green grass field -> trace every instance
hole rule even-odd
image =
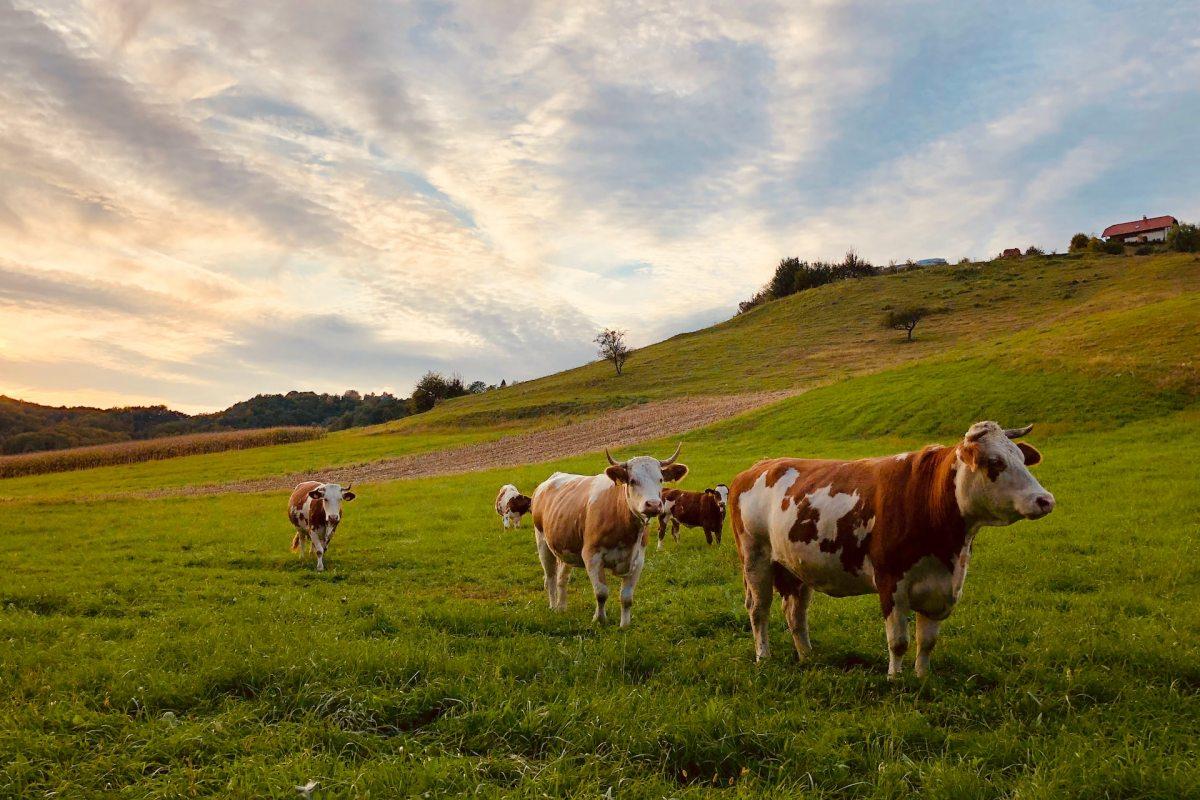
[[[864,281],[770,305],[737,320],[638,353],[647,371],[682,346],[722,358],[722,366],[655,382],[636,371],[619,387],[596,365],[441,407],[423,419],[298,445],[0,482],[5,546],[0,555],[0,797],[299,797],[294,787],[315,778],[318,797],[479,796],[931,798],[1188,797],[1199,787],[1200,695],[1200,462],[1195,458],[1200,307],[1196,260],[1172,258],[1037,259],[956,276],[953,268]],[[811,616],[814,657],[797,664],[777,603],[772,619],[773,661],[755,666],[731,532],[713,549],[696,530],[648,557],[628,630],[593,627],[588,581],[575,574],[566,615],[547,611],[531,531],[503,532],[491,506],[498,484],[511,480],[527,490],[555,469],[595,472],[605,463],[598,453],[506,471],[361,486],[333,543],[325,575],[290,553],[284,496],[266,494],[77,503],[73,496],[193,482],[210,475],[245,477],[461,444],[545,420],[528,409],[582,414],[632,398],[787,387],[814,387],[806,393],[684,437],[689,489],[725,480],[766,454],[853,457],[951,441],[977,419],[1039,424],[1030,438],[1046,455],[1036,474],[1059,501],[1051,517],[980,534],[962,602],[942,630],[930,680],[887,681],[883,625],[874,598],[815,598]],[[944,292],[954,308],[908,346],[873,325],[835,327],[839,307],[879,307],[904,292]],[[664,456],[674,444],[660,439],[644,449]]]

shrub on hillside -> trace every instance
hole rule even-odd
[[[814,262],[802,261],[795,257],[781,259],[771,278],[763,288],[748,300],[739,304],[739,313],[744,313],[761,304],[820,286],[840,281],[878,275],[883,271],[874,266],[850,249],[846,254],[842,262],[836,263],[818,261]]]
[[[1080,232],[1072,236],[1070,241],[1069,250],[1071,252],[1079,252],[1087,249],[1090,242],[1090,238],[1087,234]]]
[[[1166,237],[1166,245],[1168,249],[1177,252],[1184,252],[1191,253],[1200,252],[1200,228],[1193,224],[1177,223],[1168,230]]]
[[[1089,242],[1088,249],[1091,253],[1102,254],[1120,255],[1124,253],[1124,243],[1115,239],[1105,240],[1093,237]]]
[[[1144,244],[1136,248],[1133,254],[1140,256],[1151,255],[1154,251],[1153,247],[1148,244]]]
[[[1045,251],[1040,248],[1031,245],[1025,252],[1025,256],[1041,256],[1045,255]]]
[[[421,413],[430,409],[439,401],[464,395],[468,393],[460,375],[454,375],[448,378],[435,371],[429,371],[418,380],[408,404],[410,412],[414,414]]]

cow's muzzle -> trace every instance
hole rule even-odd
[[[1024,512],[1023,516],[1028,519],[1038,519],[1046,516],[1054,510],[1056,503],[1054,496],[1049,493],[1044,493],[1036,495],[1032,498],[1028,509]]]
[[[643,502],[642,513],[648,517],[658,516],[662,511],[662,502],[659,500],[647,500]]]

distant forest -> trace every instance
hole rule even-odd
[[[189,415],[160,405],[104,409],[85,407],[52,407],[0,396],[0,454],[14,454],[192,433],[286,426],[319,426],[333,430],[377,424],[424,412],[444,399],[496,389],[479,381],[466,385],[459,376],[446,377],[430,371],[417,382],[410,398],[400,398],[388,393],[362,395],[353,389],[340,395],[293,391],[286,394],[263,394],[237,403],[224,410],[207,414]]]

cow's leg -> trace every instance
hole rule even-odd
[[[748,553],[744,566],[744,579],[746,587],[746,603],[749,613],[756,651],[756,660],[761,661],[769,657],[769,614],[774,592],[772,569],[769,553]]]
[[[543,532],[535,526],[535,541],[540,562],[544,572],[544,586],[547,596],[550,610],[558,610],[556,574],[557,570],[557,558],[550,549],[545,539]]]
[[[584,551],[583,556],[586,570],[593,587],[596,604],[596,608],[593,618],[593,622],[606,623],[605,606],[609,591],[603,575],[603,560],[602,553],[598,551]]]
[[[571,565],[561,561],[557,564],[556,582],[557,598],[557,610],[566,610],[567,586],[569,581],[571,570]]]
[[[306,530],[296,525],[296,533],[293,538],[291,545],[291,550],[298,553],[298,557],[303,558],[305,554],[307,538]]]
[[[808,656],[811,651],[811,645],[809,637],[807,612],[811,600],[812,590],[807,584],[800,584],[797,592],[783,595],[782,602],[786,621],[790,630],[798,656],[802,659]]]
[[[671,520],[671,534],[676,545],[679,541],[680,522],[677,519],[673,518]]]
[[[621,612],[620,627],[627,627],[631,621],[631,612],[634,593],[644,564],[644,547],[638,546],[632,556],[629,571],[623,578],[621,592]]]
[[[502,524],[504,529],[506,530],[510,528],[510,518],[508,513],[502,513]]]
[[[320,572],[324,571],[324,566],[323,557],[324,553],[323,534],[315,529],[309,529],[309,536],[313,549],[317,556],[317,571]]]
[[[885,621],[889,655],[889,663],[888,674],[889,680],[897,679],[902,674],[903,666],[903,658],[908,648],[908,609],[906,605],[896,601]]]
[[[667,515],[663,514],[658,517],[659,527],[658,532],[657,549],[661,551],[667,528]]]
[[[706,543],[711,546],[713,543],[713,535],[710,529],[706,527],[703,529],[706,539]]]
[[[923,678],[929,675],[929,661],[930,655],[935,646],[940,625],[940,621],[933,619],[917,612],[916,620],[917,655],[915,661],[915,672],[917,676]]]

